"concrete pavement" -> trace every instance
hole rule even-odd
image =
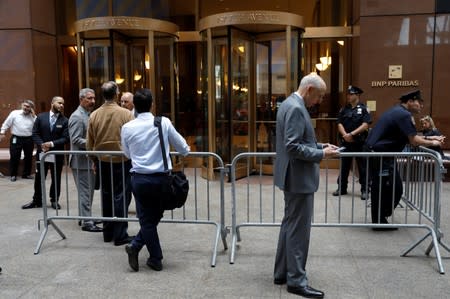
[[[33,255],[40,233],[37,228],[37,221],[42,218],[42,209],[21,210],[19,206],[30,201],[33,191],[33,181],[20,179],[13,183],[6,177],[0,179],[0,267],[4,268],[0,276],[0,298],[163,298],[299,298],[286,292],[286,286],[274,286],[272,273],[279,228],[243,228],[235,264],[229,264],[229,250],[224,251],[220,242],[216,268],[210,267],[211,237],[215,233],[212,226],[164,223],[158,226],[164,255],[164,271],[156,272],[144,265],[148,255],[144,249],[140,252],[140,272],[131,272],[123,246],[116,247],[109,243],[103,243],[101,233],[82,232],[75,220],[57,222],[68,238],[63,240],[51,227],[39,254]],[[401,229],[394,232],[376,232],[362,228],[313,228],[307,271],[311,286],[323,290],[326,298],[448,298],[450,291],[450,254],[441,248],[446,275],[439,274],[433,252],[429,258],[423,254],[429,242],[420,245],[407,257],[400,257],[401,251],[423,235],[423,231]],[[450,212],[449,205],[450,183],[445,183],[443,189],[442,216],[442,229],[444,233],[450,231]],[[138,224],[132,221],[129,226],[130,235],[138,232]],[[229,209],[230,184],[226,183],[226,202]],[[322,180],[319,192],[323,193],[325,187]],[[334,191],[334,185],[329,187],[329,192]],[[228,235],[228,246],[232,240]],[[70,177],[69,184],[74,183]]]

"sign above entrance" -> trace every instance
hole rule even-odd
[[[136,30],[153,31],[166,33],[177,37],[179,29],[176,24],[165,21],[148,18],[117,16],[113,17],[98,17],[81,19],[75,22],[75,32],[78,33],[87,31],[116,29],[119,30]]]
[[[256,10],[254,11],[237,11],[225,13],[211,15],[201,19],[199,22],[199,27],[200,31],[211,28],[234,25],[250,25],[254,24],[277,25],[290,26],[298,28],[304,28],[303,16],[290,13],[277,11],[268,11]]]

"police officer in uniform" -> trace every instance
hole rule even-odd
[[[338,130],[341,136],[341,145],[345,147],[345,152],[362,152],[367,135],[369,124],[372,123],[370,114],[366,106],[360,102],[360,96],[363,92],[360,88],[350,85],[347,90],[347,105],[340,110],[337,121],[338,125]],[[352,163],[353,157],[342,157],[340,174],[337,181],[338,185],[338,189],[332,194],[335,196],[343,195],[347,194],[348,177]],[[356,159],[359,175],[359,181],[361,185],[361,199],[367,199],[366,176],[366,168],[367,160],[361,157],[357,157]]]
[[[442,146],[445,136],[418,136],[412,114],[418,114],[423,106],[423,101],[419,90],[415,90],[402,95],[400,98],[401,103],[383,113],[374,127],[370,132],[366,142],[365,149],[372,152],[401,152],[408,143],[414,146]],[[388,224],[387,217],[391,216],[393,211],[400,201],[403,191],[403,186],[401,178],[398,171],[395,167],[394,158],[383,157],[380,170],[380,158],[371,158],[370,165],[371,187],[371,215],[373,223]],[[380,227],[373,230],[393,230],[397,228],[386,228]],[[380,180],[381,182],[381,191],[380,188]]]

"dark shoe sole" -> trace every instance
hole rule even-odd
[[[162,263],[155,263],[149,260],[148,259],[147,264],[152,270],[157,271],[161,271],[163,268]]]
[[[28,204],[24,205],[20,208],[25,209],[40,208],[42,208],[42,205],[34,204]]]
[[[294,294],[299,295],[306,298],[324,298],[324,294],[323,293],[319,294],[313,294],[307,291],[302,291],[301,289],[294,287],[288,286],[287,288],[287,292],[290,293]]]
[[[127,251],[128,257],[128,261],[130,266],[133,271],[138,272],[139,270],[138,257],[138,253],[131,245],[127,245],[125,248],[126,253]]]
[[[103,230],[102,228],[94,226],[90,227],[86,227],[82,226],[82,231],[91,232],[102,232]]]
[[[349,193],[346,192],[342,192],[340,193],[336,191],[331,194],[334,196],[346,195]]]

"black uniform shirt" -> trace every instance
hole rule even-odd
[[[412,115],[406,108],[401,105],[397,105],[384,113],[377,122],[374,127],[370,132],[366,142],[369,149],[378,152],[400,152],[404,149],[405,145],[409,143],[409,136],[413,136],[417,134],[417,132],[412,120]]]
[[[337,122],[338,124],[342,124],[346,132],[350,132],[358,128],[361,124],[366,123],[370,124],[372,122],[370,113],[368,111],[365,105],[359,102],[354,108],[349,103],[339,111]],[[360,136],[356,136],[355,140],[356,142],[360,141],[363,142],[366,136],[365,134],[360,134],[362,138],[357,138]]]

